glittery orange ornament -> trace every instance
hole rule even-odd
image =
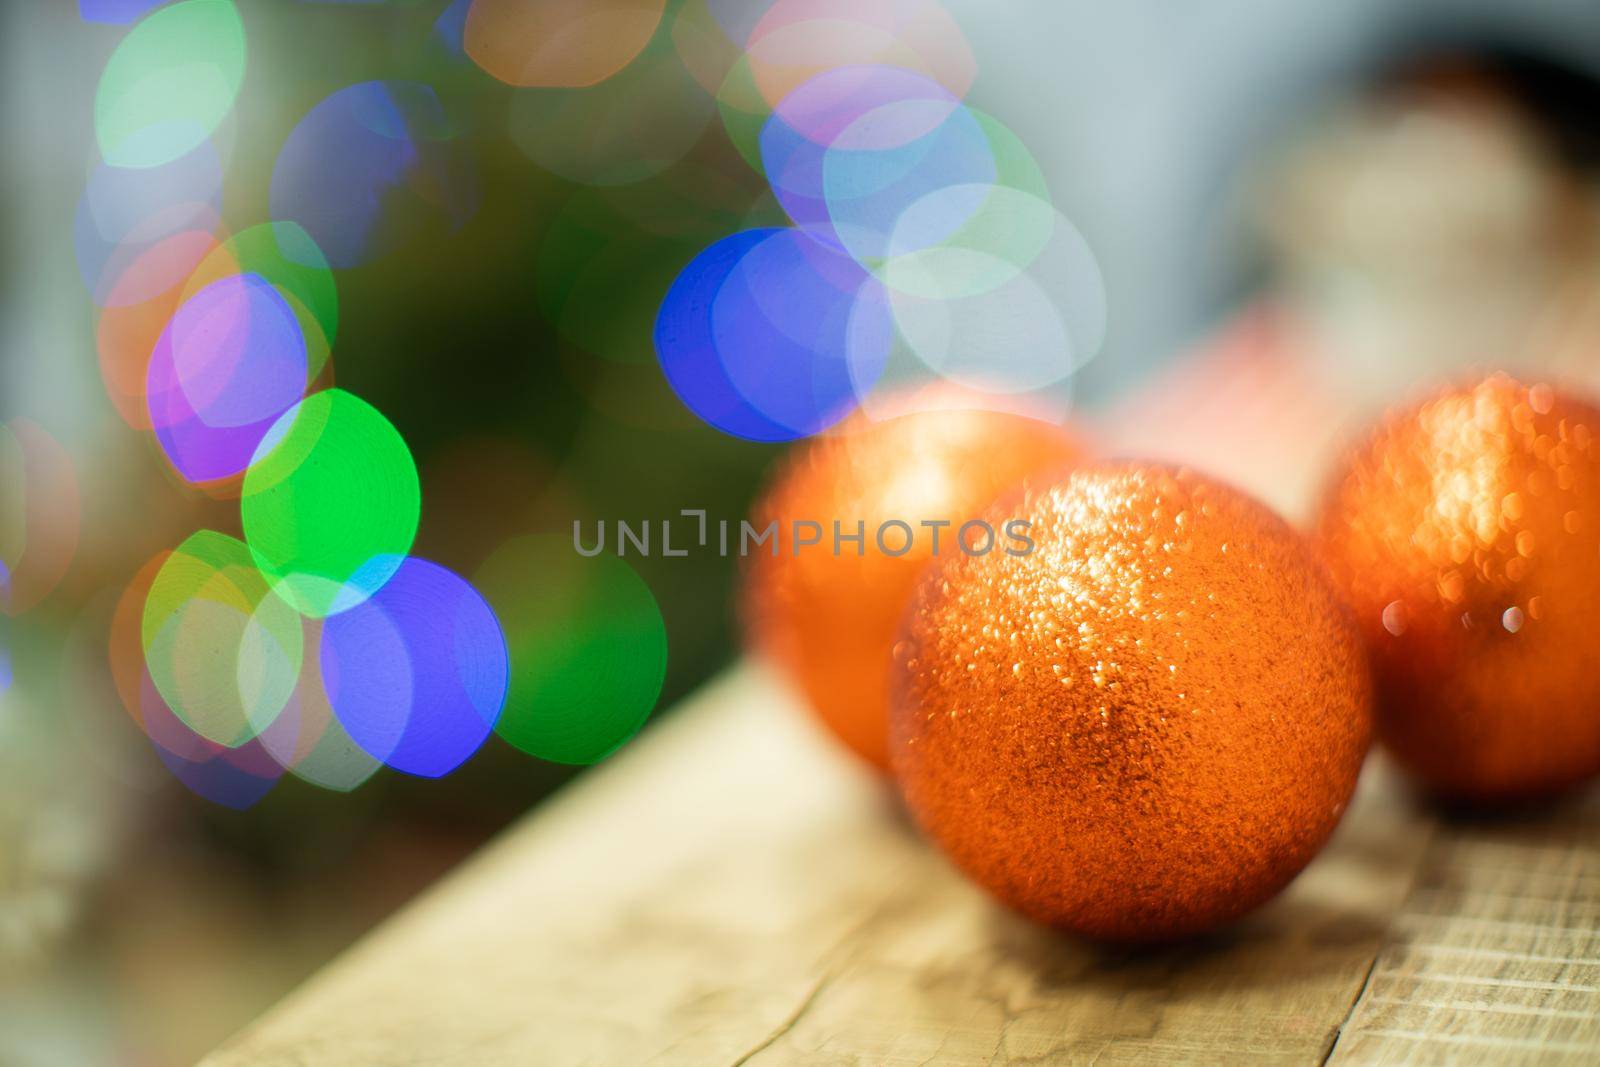
[[[886,771],[888,678],[895,635],[919,575],[933,558],[960,551],[956,540],[960,527],[1029,474],[1083,460],[1085,449],[1061,428],[1021,416],[981,410],[921,411],[876,423],[858,417],[837,433],[803,445],[783,461],[751,520],[757,529],[778,522],[775,554],[761,548],[746,557],[745,615],[752,643],[797,682],[811,706],[838,737],[868,761]],[[835,525],[845,538],[860,534],[863,540],[834,543]],[[795,522],[815,522],[819,529],[802,528],[796,538]],[[816,535],[819,543],[796,546]]]
[[[1378,735],[1405,768],[1445,798],[1482,803],[1548,795],[1600,773],[1600,449],[1600,410],[1539,384],[1530,388],[1498,374],[1474,385],[1447,390],[1422,405],[1389,418],[1343,460],[1323,504],[1316,532],[1337,584],[1352,607],[1371,650],[1378,688]]]
[[[973,879],[1028,916],[1093,938],[1122,941],[1166,940],[1196,934],[1238,917],[1273,896],[1311,860],[1338,823],[1356,782],[1370,736],[1370,685],[1359,635],[1300,537],[1265,507],[1235,490],[1192,473],[1147,464],[1086,467],[1053,484],[1029,484],[1017,503],[996,505],[1032,520],[1033,553],[948,559],[922,582],[895,652],[897,695],[891,722],[891,757],[905,800],[925,832]]]

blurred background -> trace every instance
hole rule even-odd
[[[739,232],[803,221],[762,137],[777,103],[762,75],[891,60],[861,43],[909,26],[930,77],[1007,130],[1078,242],[1060,290],[1040,280],[1078,346],[1032,393],[1046,417],[1092,425],[1113,450],[1176,457],[1229,477],[1297,516],[1347,427],[1426,383],[1484,366],[1526,368],[1591,388],[1600,368],[1600,46],[1591,1],[1289,4],[1274,0],[840,4],[639,0],[608,22],[580,3],[413,0],[236,4],[249,54],[220,114],[202,116],[204,166],[116,132],[147,87],[111,92],[141,55],[232,42],[179,23],[147,33],[165,6],[144,0],[0,6],[0,183],[0,592],[0,1063],[188,1063],[242,1025],[388,913],[736,657],[735,562],[712,552],[635,556],[607,576],[546,574],[520,593],[492,587],[583,521],[659,522],[692,508],[737,521],[785,444],[832,423],[772,417],[781,433],[727,433],[657,327],[701,253]],[[394,424],[415,462],[422,497],[414,553],[477,580],[495,608],[534,634],[598,634],[538,667],[543,684],[611,695],[633,710],[607,745],[568,755],[501,731],[445,778],[398,774],[348,744],[272,763],[162,746],[141,696],[138,609],[160,559],[199,529],[241,535],[238,478],[193,477],[173,439],[151,432],[145,366],[192,273],[214,253],[250,261],[246,233],[286,219],[304,226],[322,255],[268,279],[317,322],[327,362],[309,377],[360,396]],[[1055,335],[1005,304],[974,333],[1022,349]],[[535,29],[555,39],[543,75],[517,44]],[[783,30],[799,26],[809,53],[773,55]],[[632,635],[619,661],[604,640],[620,628]]]

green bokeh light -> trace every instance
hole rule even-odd
[[[241,508],[245,537],[254,559],[282,597],[307,616],[320,617],[355,606],[384,584],[410,549],[417,530],[420,508],[419,479],[410,450],[394,426],[370,404],[343,390],[331,389],[312,394],[283,416],[264,441],[244,479]]]
[[[146,598],[140,635],[151,680],[172,711],[200,736],[230,747],[243,745],[273,723],[294,691],[303,656],[302,625],[299,616],[272,593],[243,542],[213,531],[201,531],[188,538],[163,563]]]
[[[495,610],[507,640],[511,674],[509,695],[496,730],[508,743],[539,758],[566,764],[593,764],[616,750],[642,727],[658,699],[667,664],[666,628],[656,601],[648,586],[626,562],[606,553],[589,559],[577,554],[570,539],[559,535],[534,535],[507,542],[477,572],[474,582]]]
[[[102,73],[95,100],[95,128],[102,155],[111,165],[132,168],[157,167],[182,157],[206,140],[231,110],[242,82],[246,60],[246,43],[242,22],[232,0],[188,0],[160,9],[139,23],[119,44]]]

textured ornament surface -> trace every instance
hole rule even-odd
[[[1492,803],[1552,794],[1600,772],[1600,455],[1593,437],[1600,429],[1600,411],[1542,385],[1526,386],[1499,374],[1472,386],[1453,389],[1388,419],[1342,461],[1324,501],[1316,534],[1330,567],[1372,650],[1380,737],[1403,765],[1432,790],[1450,799]]]
[[[854,751],[882,770],[887,768],[888,681],[893,643],[917,580],[934,556],[935,535],[940,558],[956,551],[956,530],[1031,473],[1060,469],[1085,457],[1082,445],[1058,427],[1024,417],[988,411],[924,411],[877,423],[854,419],[839,433],[814,440],[791,453],[781,465],[751,519],[758,529],[779,522],[777,555],[760,550],[746,558],[745,616],[752,644],[793,678],[826,725]],[[821,523],[823,543],[793,552],[793,522],[807,520]],[[864,552],[847,543],[836,557],[832,542],[834,521],[848,535],[864,530]],[[886,552],[876,540],[879,527],[890,521],[904,522],[912,533],[911,549],[897,556],[906,534],[897,528],[885,531]],[[948,522],[944,527],[924,527],[923,522]]]
[[[1320,849],[1344,812],[1370,739],[1370,685],[1359,637],[1301,538],[1263,505],[1210,479],[1164,467],[1124,464],[1083,469],[1054,484],[1030,484],[1015,504],[997,505],[1030,517],[1036,552],[949,560],[921,583],[896,658],[897,701],[891,721],[891,756],[905,799],[921,826],[973,880],[1027,915],[1098,939],[1165,940],[1201,932],[1239,916],[1277,893]]]

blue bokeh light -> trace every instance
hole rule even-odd
[[[370,81],[341,88],[317,104],[292,130],[277,157],[271,181],[270,201],[273,218],[300,223],[336,269],[354,267],[402,247],[432,226],[458,227],[474,214],[479,199],[476,174],[434,89],[412,81]]]
[[[705,422],[731,435],[758,441],[790,440],[817,433],[846,417],[882,372],[893,337],[893,325],[882,285],[848,256],[799,230],[770,228],[744,231],[722,239],[695,258],[677,277],[663,301],[655,332],[657,354],[667,379],[682,401]]]
[[[363,750],[397,770],[424,777],[446,775],[477,751],[493,728],[505,703],[509,674],[505,637],[491,608],[470,584],[443,566],[408,556],[399,563],[389,581],[360,605],[326,618],[322,638],[321,668],[329,703],[348,734]]]

